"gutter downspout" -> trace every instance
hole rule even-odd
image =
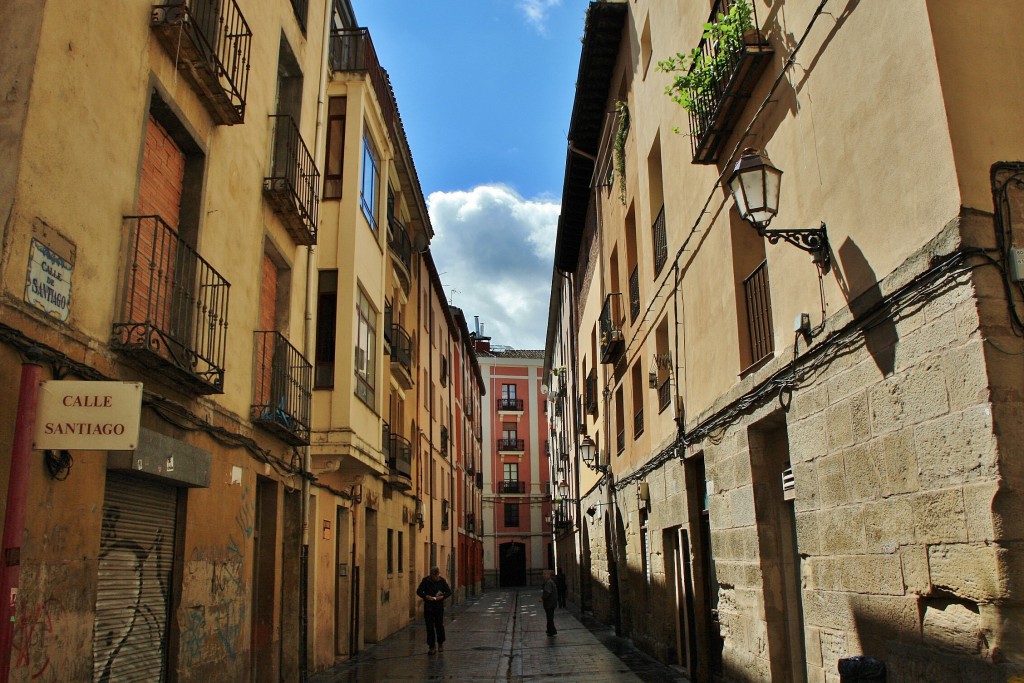
[[[300,554],[299,665],[300,680],[305,681],[308,675],[309,632],[309,602],[310,588],[309,555],[310,533],[309,524],[311,461],[311,447],[307,445],[302,448],[302,486],[301,507],[303,536]],[[323,27],[314,142],[315,168],[322,167],[325,154],[324,133],[330,40],[333,1],[324,0]],[[315,327],[313,305],[316,296],[317,274],[315,245],[309,245],[306,250],[307,264],[304,315],[304,340],[303,349],[308,362],[314,358]]]

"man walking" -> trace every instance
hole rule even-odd
[[[431,567],[430,575],[422,580],[417,590],[416,594],[424,600],[424,614],[427,634],[428,654],[432,655],[439,651],[443,652],[445,639],[444,620],[444,600],[452,595],[451,589],[447,582],[440,574],[439,567]]]
[[[556,583],[553,578],[551,570],[546,569],[543,574],[544,580],[542,591],[542,602],[546,615],[547,622],[546,627],[548,637],[558,634],[554,622],[554,613],[558,603],[558,591]]]

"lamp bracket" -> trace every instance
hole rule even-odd
[[[767,238],[770,244],[775,244],[782,240],[802,250],[811,254],[824,272],[828,272],[830,265],[830,252],[825,223],[823,221],[818,229],[769,229],[759,226],[758,231],[761,236]]]

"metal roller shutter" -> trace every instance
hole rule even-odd
[[[106,486],[98,573],[94,641],[94,681],[126,683],[136,682],[153,683],[165,680],[167,645],[167,629],[174,549],[177,493],[175,488],[138,479],[109,474]]]

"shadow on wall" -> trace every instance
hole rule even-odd
[[[877,275],[859,247],[853,240],[847,238],[838,250],[839,268],[832,269],[855,320],[863,324],[884,305]],[[888,316],[879,316],[878,322],[868,325],[865,331],[865,341],[866,347],[883,377],[889,377],[894,372],[896,344],[899,340],[895,322]]]
[[[880,612],[881,604],[865,596],[852,599],[850,604],[857,634],[865,653],[884,661],[888,668],[888,683],[909,683],[921,681],[970,681],[974,683],[1018,683],[1024,680],[1024,666],[1015,666],[1005,662],[1005,658],[996,650],[991,650],[981,611],[986,608],[972,601],[947,597],[918,597],[916,608],[915,619],[906,619],[904,624],[895,623]]]

